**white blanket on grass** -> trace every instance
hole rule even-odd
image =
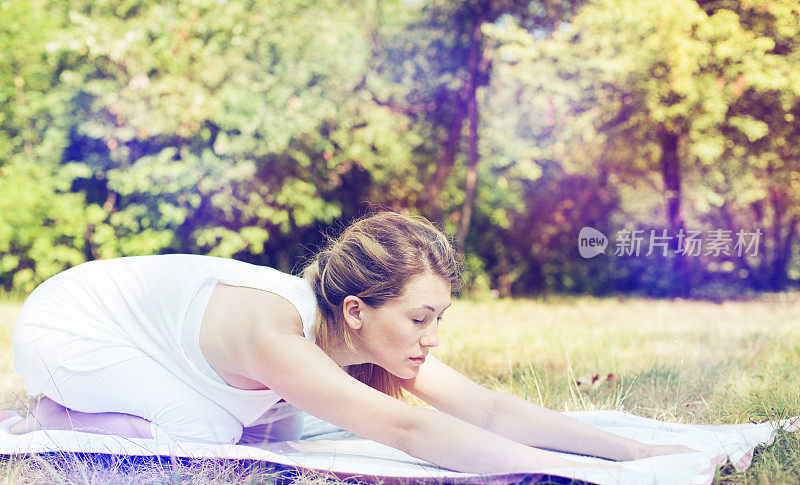
[[[343,478],[356,476],[365,481],[391,483],[412,481],[504,484],[520,480],[525,475],[513,474],[483,476],[457,472],[435,466],[379,443],[361,438],[305,413],[304,432],[301,440],[271,443],[257,446],[241,445],[216,445],[165,440],[135,439],[70,431],[40,431],[19,435],[11,435],[0,425],[0,455],[61,451],[146,456],[170,456],[190,458],[219,458],[260,460],[296,468],[300,470],[321,472]],[[681,444],[701,451],[697,453],[661,456],[621,463],[624,468],[622,472],[588,468],[564,468],[545,470],[543,474],[530,476],[535,479],[550,475],[578,479],[600,484],[710,484],[714,478],[716,467],[730,461],[740,473],[749,466],[756,446],[771,444],[780,428],[793,433],[800,428],[800,419],[795,418],[758,424],[747,424],[707,426],[678,424],[643,418],[616,411],[588,411],[564,413],[574,418],[616,434],[655,444]],[[601,459],[575,455],[563,454],[573,460],[590,463],[603,463]]]

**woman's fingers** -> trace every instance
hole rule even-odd
[[[700,451],[698,450],[692,449],[682,445],[665,445],[660,447],[664,451],[659,454],[671,454],[692,453]]]
[[[651,456],[675,454],[694,453],[700,451],[698,450],[692,449],[682,445],[651,445],[647,447],[644,455],[638,458],[645,458]]]

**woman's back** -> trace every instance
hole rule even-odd
[[[205,359],[216,374],[228,385],[241,389],[268,389],[261,383],[245,376],[252,363],[246,361],[246,356],[251,354],[247,350],[253,343],[254,326],[266,327],[275,332],[305,335],[313,340],[310,328],[304,331],[298,311],[290,301],[276,293],[248,287],[228,285],[220,283],[215,285],[206,307],[199,332],[199,346]]]

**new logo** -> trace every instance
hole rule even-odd
[[[601,232],[591,227],[585,226],[580,231],[578,241],[578,247],[580,255],[585,259],[589,259],[605,252],[605,250],[608,245],[608,238]]]

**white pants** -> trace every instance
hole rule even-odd
[[[254,443],[300,439],[304,417],[300,412],[266,424],[244,428],[241,422],[220,406],[187,385],[146,354],[90,370],[78,371],[60,366],[56,359],[59,340],[56,331],[33,326],[29,329],[16,329],[14,337],[15,369],[21,373],[26,382],[38,382],[43,395],[72,410],[88,413],[118,412],[141,417],[151,422],[151,432],[155,439],[165,434],[174,439],[213,443]]]

